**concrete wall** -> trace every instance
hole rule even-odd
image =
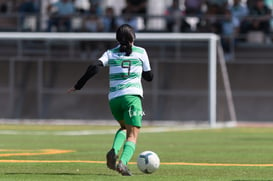
[[[153,95],[151,95],[151,85],[144,83],[145,96],[144,101],[144,109],[146,113],[145,119],[196,120],[207,120],[207,64],[173,64],[167,68],[163,66],[160,67],[161,71],[159,85],[163,95],[158,96],[157,109],[153,111]],[[59,65],[58,74],[54,87],[63,90],[63,93],[57,93],[56,95],[44,94],[43,107],[43,113],[44,118],[87,119],[111,119],[112,117],[108,108],[107,93],[107,71],[102,71],[95,77],[89,81],[82,91],[85,92],[96,90],[103,90],[97,95],[84,95],[80,92],[70,95],[65,93],[66,89],[72,86],[85,69],[84,65],[67,64]],[[239,120],[260,120],[267,121],[273,118],[272,110],[273,94],[273,84],[271,84],[273,71],[273,65],[229,64],[229,69],[235,104],[237,115]],[[35,66],[28,70],[32,72],[25,88],[20,87],[19,75],[17,78],[17,89],[14,99],[15,102],[13,111],[14,117],[29,118],[35,118],[39,117],[37,103],[36,73]],[[219,80],[218,113],[218,118],[228,119],[228,115],[225,98],[221,96],[224,93],[220,91],[222,83]],[[5,117],[9,116],[9,94],[1,92],[1,117]],[[183,91],[182,95],[164,95],[164,90],[174,91],[179,90]],[[161,70],[166,69],[166,71]]]
[[[66,94],[66,90],[74,84],[86,69],[90,62],[76,58],[72,61],[62,61],[56,57],[51,61],[43,62],[43,89],[40,90],[38,78],[38,61],[17,61],[15,68],[15,90],[12,96],[9,91],[9,66],[10,61],[7,59],[1,59],[0,64],[0,117],[33,118],[83,119],[113,119],[108,106],[107,93],[108,87],[107,70],[103,69],[100,73],[90,80],[82,90],[75,94]],[[152,83],[143,82],[144,86],[145,97],[143,101],[146,115],[143,119],[152,120],[156,119],[169,120],[208,120],[208,103],[207,99],[208,79],[207,71],[208,67],[207,60],[207,47],[204,45],[195,48],[188,46],[183,47],[177,52],[166,43],[159,49],[157,46],[140,43],[146,47],[149,53],[152,66],[156,73],[155,81]],[[273,64],[270,62],[272,54],[270,48],[266,51],[266,48],[262,49],[267,53],[265,57],[257,52],[264,52],[261,50],[256,52],[256,58],[254,54],[246,62],[245,52],[253,52],[258,49],[251,47],[241,47],[236,54],[237,60],[227,63],[229,73],[234,97],[236,113],[239,120],[270,121],[273,119],[272,105],[273,99],[273,86],[272,82],[273,72]],[[223,89],[223,83],[220,75],[218,72],[218,108],[217,115],[218,119],[229,119],[228,111]],[[10,102],[11,98],[13,101],[11,106]],[[42,107],[38,106],[42,101]]]

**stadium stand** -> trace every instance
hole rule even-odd
[[[112,119],[107,103],[107,81],[105,77],[106,71],[104,70],[93,80],[89,83],[86,90],[76,96],[69,96],[64,93],[82,72],[88,64],[89,60],[81,56],[82,51],[79,41],[25,41],[20,40],[16,41],[0,41],[0,99],[2,103],[0,109],[0,117],[26,118],[106,119]],[[157,66],[159,71],[157,85],[161,94],[158,97],[156,109],[152,100],[154,96],[151,91],[151,85],[144,84],[147,90],[144,102],[144,107],[147,115],[144,119],[181,120],[207,120],[207,101],[206,97],[207,91],[207,44],[202,43],[194,44],[188,42],[179,44],[170,42],[138,42],[148,49],[152,66]],[[271,104],[273,97],[271,79],[273,60],[272,45],[271,41],[272,35],[270,31],[269,41],[255,42],[248,42],[247,34],[238,35],[231,44],[232,56],[227,61],[237,114],[239,120],[272,120],[273,116],[271,109]],[[14,5],[9,11],[0,15],[0,31],[20,31],[20,14],[16,14]],[[108,42],[101,42],[92,58],[96,58],[105,48],[114,46]],[[40,60],[44,63],[43,79],[40,83],[37,74]],[[167,29],[147,28],[147,32],[165,32]],[[13,77],[8,77],[11,66],[15,67]],[[164,19],[164,16],[148,15],[147,23],[149,23],[149,16]],[[101,102],[95,107],[89,107],[91,102]],[[42,92],[36,88],[40,84],[45,87]],[[219,117],[225,117],[225,112],[220,109]],[[177,96],[177,89],[182,90],[181,95]],[[44,30],[42,21],[39,29]],[[216,15],[212,17],[221,19],[221,16]],[[166,94],[167,89],[171,94]]]

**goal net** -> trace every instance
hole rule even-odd
[[[2,92],[7,91],[9,98],[5,99],[9,108],[9,116],[18,118],[25,117],[59,119],[113,119],[109,110],[107,100],[107,71],[104,70],[88,83],[84,89],[75,96],[68,96],[64,91],[73,85],[85,70],[89,63],[99,57],[103,51],[116,45],[114,33],[32,33],[0,32],[1,64],[9,70],[7,84],[2,86]],[[186,33],[137,33],[135,45],[145,47],[149,56],[154,74],[154,80],[151,84],[144,82],[144,101],[145,120],[155,121],[174,120],[182,123],[191,122],[204,124],[214,127],[221,125],[236,125],[236,115],[229,80],[228,73],[218,35],[207,33]],[[28,114],[24,113],[24,106],[32,108]],[[23,75],[18,78],[18,72]],[[17,85],[21,85],[19,90]]]

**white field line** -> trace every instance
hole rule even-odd
[[[210,129],[212,128],[207,124],[198,124],[193,121],[190,121],[185,124],[180,124],[182,123],[178,121],[174,121],[168,120],[170,121],[143,121],[143,128],[141,128],[141,133],[148,133],[171,132],[178,131]],[[52,135],[71,136],[94,135],[98,135],[115,134],[118,128],[116,129],[94,130],[82,130],[60,131],[46,131],[38,130],[40,131],[30,130],[0,130],[0,135]],[[105,121],[101,120],[89,122],[84,121],[66,120],[26,120],[4,119],[0,119],[0,124],[23,124],[30,125],[34,124],[41,125],[45,124],[62,125],[72,125],[77,124],[82,125],[86,124],[89,125],[117,125],[116,121],[112,121],[106,120]],[[214,128],[236,127],[237,123],[232,121],[224,123],[218,123]],[[145,127],[150,126],[152,127]]]
[[[74,136],[93,135],[98,135],[115,134],[117,130],[111,129],[107,130],[87,130],[67,131],[32,131],[12,130],[0,130],[0,135],[47,135]],[[189,130],[193,130],[200,129],[202,128],[180,127],[156,127],[152,128],[143,128],[141,129],[141,133],[150,133],[169,132],[180,131]],[[208,127],[204,127],[201,129],[209,129]]]

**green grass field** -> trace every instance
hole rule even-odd
[[[182,131],[147,132],[147,128],[143,128],[139,138],[135,154],[132,160],[134,163],[138,154],[143,151],[147,150],[151,150],[157,153],[161,160],[160,168],[153,174],[147,175],[140,172],[135,164],[132,163],[128,166],[134,175],[130,180],[206,180],[257,180],[273,180],[273,128],[240,128],[214,129]],[[72,180],[88,181],[93,180],[126,180],[130,178],[123,177],[115,172],[107,169],[104,161],[106,152],[110,149],[114,135],[113,130],[117,127],[109,126],[75,125],[10,125],[2,124],[0,127],[0,180],[10,181],[41,180],[67,181]],[[68,152],[61,152],[64,150]]]

